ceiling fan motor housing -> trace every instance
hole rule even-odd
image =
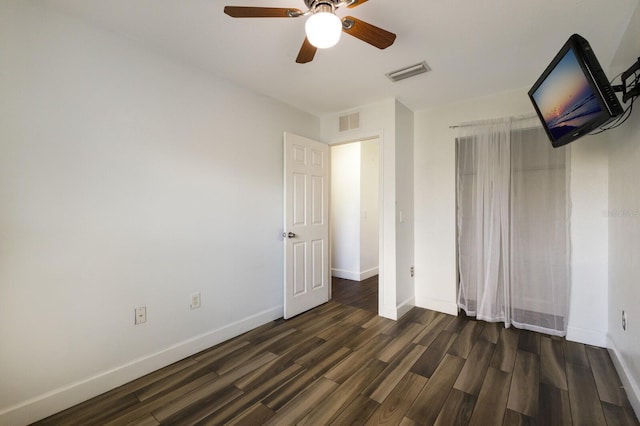
[[[331,10],[335,10],[337,5],[341,2],[338,0],[304,0],[305,4],[310,10],[315,12],[316,8],[322,5],[325,5],[331,7]]]

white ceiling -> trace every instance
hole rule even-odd
[[[414,111],[441,104],[518,88],[530,87],[571,33],[579,33],[589,40],[603,66],[608,67],[638,0],[373,0],[353,9],[339,8],[338,16],[350,15],[398,34],[394,45],[382,51],[344,33],[336,47],[318,51],[313,62],[302,65],[294,62],[305,35],[304,28],[305,18],[269,18],[235,19],[223,14],[223,5],[307,8],[301,0],[42,0],[47,3],[96,24],[139,41],[152,48],[205,69],[217,75],[314,114],[320,115],[357,107],[391,97],[397,98]],[[385,77],[386,73],[425,60],[434,71],[394,84]]]

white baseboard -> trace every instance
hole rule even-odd
[[[607,346],[607,338],[606,333],[601,331],[588,329],[578,328],[580,327],[567,326],[567,332],[566,339],[570,341],[596,346],[604,348]]]
[[[399,319],[412,309],[415,305],[415,300],[414,296],[409,298],[397,306],[389,305],[379,307],[379,316],[390,319],[394,320],[394,321]]]
[[[379,316],[393,320],[397,320],[398,318],[398,312],[396,307],[392,306],[383,306],[379,308],[379,312],[378,314]]]
[[[332,276],[343,279],[346,279],[356,281],[362,281],[378,274],[378,266],[367,270],[358,272],[356,271],[350,271],[332,268]]]
[[[607,347],[616,370],[621,380],[630,403],[637,417],[640,418],[640,385],[633,376],[629,368],[621,354],[612,340],[609,335],[607,338]]]
[[[378,275],[379,271],[379,267],[375,267],[367,270],[363,271],[360,272],[360,281],[373,277],[373,276]]]
[[[426,299],[416,302],[416,306],[423,308],[451,315],[458,316],[458,307],[456,302],[445,301],[441,300],[433,299]]]
[[[13,406],[0,409],[0,425],[10,425],[15,426],[29,424],[44,418],[157,370],[252,329],[283,316],[283,305],[267,310],[184,341],[153,354],[138,359],[88,378],[51,391]]]
[[[357,272],[353,271],[349,271],[337,269],[332,269],[331,272],[333,277],[344,279],[352,280],[354,281],[358,281],[359,275]]]
[[[415,305],[415,297],[410,297],[410,298],[401,303],[397,308],[397,318],[399,319],[401,318],[412,309]]]

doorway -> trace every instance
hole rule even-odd
[[[332,297],[343,303],[378,312],[378,276],[380,265],[379,245],[380,227],[380,147],[378,137],[331,146],[331,194],[330,213]]]

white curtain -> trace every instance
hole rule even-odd
[[[457,215],[459,280],[458,305],[469,315],[485,321],[500,322],[522,328],[554,335],[565,335],[568,315],[569,268],[568,219],[568,183],[567,164],[568,148],[553,148],[536,118],[492,120],[459,126],[457,142]]]

